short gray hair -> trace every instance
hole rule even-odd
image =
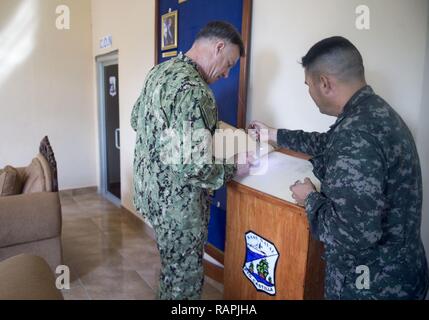
[[[237,29],[231,24],[227,22],[221,21],[214,21],[207,24],[198,34],[196,38],[196,41],[200,39],[207,38],[205,39],[215,38],[229,41],[231,43],[238,46],[240,51],[240,56],[243,57],[245,56],[245,49],[243,41],[241,36]]]

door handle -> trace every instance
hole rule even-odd
[[[118,150],[120,150],[120,130],[119,128],[115,130],[115,145]]]

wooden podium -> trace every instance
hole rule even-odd
[[[311,165],[306,161],[278,153],[270,154],[271,164],[268,170],[264,175],[251,177],[231,182],[228,186],[228,194],[227,223],[224,274],[224,299],[229,300],[284,300],[323,299],[324,281],[324,263],[321,257],[324,248],[321,243],[312,239],[306,215],[304,209],[292,203],[289,187],[297,180],[297,176],[302,180],[306,177],[316,180],[311,172]]]

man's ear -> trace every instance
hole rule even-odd
[[[328,76],[324,75],[320,75],[319,80],[321,92],[322,92],[326,95],[329,94],[332,89],[332,84],[331,80]]]
[[[221,41],[217,41],[215,47],[215,54],[217,55],[221,53],[225,48],[226,45],[224,41],[220,40]]]

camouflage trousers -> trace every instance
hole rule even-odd
[[[197,300],[201,299],[202,290],[204,282],[204,276],[203,261],[204,247],[207,240],[208,232],[208,225],[209,211],[204,209],[203,212],[191,212],[191,214],[185,214],[184,217],[192,217],[188,223],[183,223],[177,224],[177,220],[172,219],[168,219],[168,212],[166,213],[164,221],[153,225],[155,231],[158,249],[160,254],[161,262],[160,280],[159,287],[158,298],[162,300]]]

